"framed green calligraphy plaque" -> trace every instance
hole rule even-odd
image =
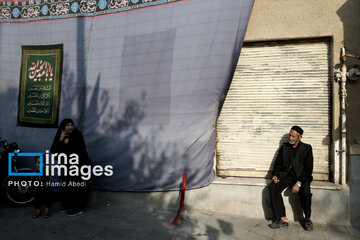
[[[21,72],[19,92],[18,117],[18,125],[36,127],[57,127],[58,121],[60,99],[63,53],[63,44],[58,45],[34,46],[22,46],[22,55]]]

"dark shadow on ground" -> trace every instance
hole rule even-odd
[[[268,185],[263,189],[262,194],[262,206],[264,214],[265,219],[268,220],[274,220],[274,215],[271,204],[270,194]],[[288,134],[284,134],[279,141],[279,146],[274,155],[270,166],[269,167],[269,172],[272,172],[273,166],[277,156],[280,148],[283,144],[284,143],[288,141]],[[272,175],[270,175],[266,177],[272,179]]]

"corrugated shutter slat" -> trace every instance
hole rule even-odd
[[[293,125],[300,125],[304,130],[303,141],[312,145],[314,154],[314,178],[320,180],[328,180],[329,176],[330,126],[331,103],[330,98],[331,93],[329,63],[329,41],[300,41],[298,42],[277,42],[244,44],[229,92],[226,99],[217,124],[217,174],[225,176],[253,176],[264,177],[272,167],[277,150],[282,142],[286,141],[289,128]]]

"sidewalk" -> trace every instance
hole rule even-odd
[[[314,225],[314,231],[310,232],[303,230],[299,223],[291,222],[289,228],[273,230],[268,227],[269,222],[261,219],[249,219],[240,217],[193,212],[186,214],[184,223],[177,227],[169,226],[176,215],[176,211],[157,209],[151,211],[144,209],[135,209],[130,207],[107,205],[97,205],[89,206],[85,213],[70,218],[64,213],[55,212],[59,207],[59,203],[55,202],[52,207],[50,218],[46,219],[40,218],[32,219],[33,210],[31,206],[16,208],[10,208],[0,204],[0,239],[5,240],[37,239],[62,240],[80,240],[84,239],[91,240],[109,240],[120,239],[129,240],[134,239],[157,240],[194,239],[203,240],[207,239],[222,240],[232,239],[267,240],[274,239],[331,240],[342,239],[351,240],[360,239],[360,230],[346,226],[324,225]]]

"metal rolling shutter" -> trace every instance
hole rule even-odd
[[[279,146],[286,140],[291,125],[299,125],[304,129],[303,142],[311,144],[313,148],[314,158],[314,180],[329,180],[329,156],[331,140],[330,130],[331,122],[330,118],[331,108],[330,98],[331,94],[329,54],[329,41],[299,41],[295,42],[285,41],[261,43],[249,43],[244,45],[238,63],[231,85],[217,124],[217,174],[221,176],[242,176],[265,177],[271,169]]]

